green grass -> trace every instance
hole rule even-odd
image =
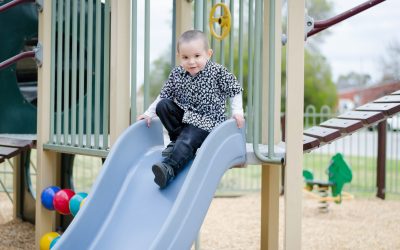
[[[345,191],[356,193],[358,196],[367,197],[374,197],[376,193],[376,175],[377,169],[376,164],[377,160],[376,157],[346,156],[345,159],[352,169],[353,178],[351,183],[345,186]],[[332,155],[322,154],[304,155],[304,168],[313,170],[315,180],[316,179],[327,180],[328,178],[326,171]],[[386,159],[386,192],[392,195],[387,197],[396,197],[400,192],[400,173],[397,174],[400,166],[396,160]]]
[[[351,167],[353,176],[352,182],[350,184],[346,184],[344,190],[353,194],[357,197],[368,198],[376,197],[376,157],[347,156],[345,159]],[[261,187],[261,166],[249,166],[246,168],[237,168],[227,171],[218,187],[217,194],[232,194],[259,191]],[[318,154],[314,153],[304,155],[304,167],[313,171],[315,179],[328,180],[328,177],[326,171],[332,156],[328,154]],[[395,160],[387,159],[386,180],[386,190],[388,199],[400,199],[400,172],[399,174],[400,164]]]

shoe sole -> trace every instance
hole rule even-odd
[[[159,166],[155,165],[153,165],[152,168],[152,172],[153,172],[155,177],[154,180],[154,181],[161,189],[165,187],[167,183],[167,181],[165,177],[165,173],[163,172]]]

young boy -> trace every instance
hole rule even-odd
[[[174,178],[190,160],[194,158],[196,152],[213,128],[226,120],[225,113],[225,104],[227,97],[231,98],[232,117],[236,120],[238,128],[244,127],[244,121],[242,103],[242,89],[233,74],[228,72],[226,68],[209,60],[213,52],[209,47],[207,38],[203,32],[196,30],[190,30],[183,33],[177,41],[177,55],[180,60],[180,66],[175,67],[171,72],[159,95],[144,114],[138,116],[137,120],[146,119],[148,127],[152,117],[157,115],[168,132],[171,141],[162,154],[164,158],[162,162],[156,163],[151,167],[155,177],[154,181],[161,188],[166,187],[170,180]]]

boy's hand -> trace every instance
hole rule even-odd
[[[150,127],[151,121],[151,117],[150,117],[146,115],[142,114],[143,115],[139,115],[137,118],[137,121],[145,119],[146,121],[147,127]]]
[[[239,128],[243,128],[244,126],[245,120],[243,115],[239,114],[236,114],[232,115],[232,119],[233,117],[236,121],[238,129]]]

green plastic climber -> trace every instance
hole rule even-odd
[[[327,190],[331,188],[332,197],[327,197],[325,194],[323,197],[319,196],[317,197],[322,201],[334,201],[337,203],[341,203],[343,194],[343,188],[346,183],[350,183],[352,180],[352,171],[349,165],[345,160],[342,154],[338,153],[333,156],[327,169],[328,181],[314,180],[313,173],[309,170],[303,170],[303,176],[305,180],[306,184],[306,189],[311,192],[314,186],[318,186],[320,193],[325,193],[320,190]]]

